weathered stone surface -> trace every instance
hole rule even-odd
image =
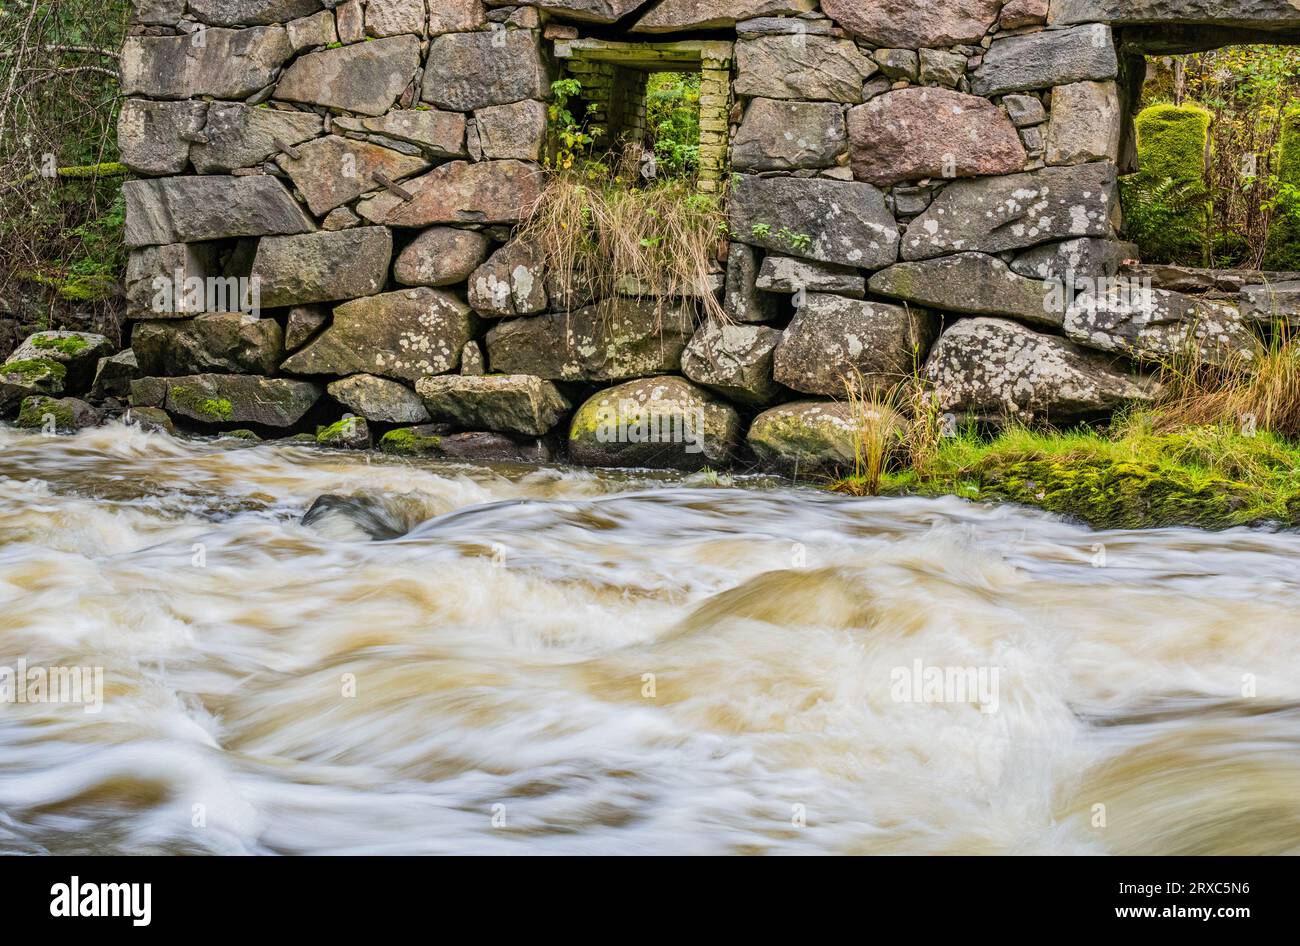
[[[1066,306],[1066,293],[1060,284],[1026,278],[1014,272],[998,258],[980,253],[965,253],[926,261],[900,263],[874,275],[868,284],[873,293],[899,299],[949,312],[1012,317],[1023,321],[1058,328],[1062,325]]]
[[[791,102],[757,97],[750,103],[739,129],[732,142],[731,163],[734,170],[765,171],[833,167],[838,156],[848,148],[843,109],[836,103]]]
[[[317,13],[288,21],[284,24],[290,42],[295,52],[314,47],[323,47],[338,41],[333,12],[327,10],[322,10]]]
[[[133,350],[128,348],[116,354],[99,358],[89,395],[93,400],[101,400],[108,397],[125,397],[129,395],[130,382],[141,376],[138,363]]]
[[[274,81],[277,72],[294,51],[282,27],[260,26],[241,30],[210,28],[203,31],[201,45],[189,36],[128,36],[124,42],[121,57],[121,90],[123,95],[167,99],[185,99],[206,96],[222,99],[243,99]]]
[[[1120,25],[1152,23],[1182,23],[1200,25],[1211,23],[1217,26],[1247,26],[1271,29],[1287,29],[1300,28],[1300,10],[1289,0],[1051,0],[1050,23],[1064,25],[1076,23],[1102,22]]]
[[[914,82],[919,79],[919,56],[916,51],[908,49],[886,49],[877,49],[873,56],[884,76],[895,81]]]
[[[449,375],[421,378],[416,384],[416,390],[433,420],[449,423],[458,428],[540,436],[551,430],[571,409],[570,403],[551,382],[533,376],[496,374],[481,376]]]
[[[374,294],[384,287],[392,254],[392,234],[384,227],[364,227],[338,231],[326,231],[287,237],[269,237],[260,241],[252,270],[252,278],[260,280],[261,302],[266,308],[353,298]]]
[[[738,241],[733,241],[730,245],[725,282],[724,308],[729,318],[741,323],[760,323],[773,321],[777,315],[777,300],[770,295],[757,289],[756,283],[759,272],[757,253],[753,247]]]
[[[277,321],[236,313],[198,315],[195,319],[140,322],[133,328],[132,345],[143,375],[162,375],[171,376],[210,373],[255,374],[274,374],[284,355],[283,333]]]
[[[741,424],[736,410],[679,377],[636,380],[602,391],[584,403],[575,415],[569,433],[569,458],[579,465],[609,467],[666,467],[692,471],[728,463],[740,438]]]
[[[852,165],[856,179],[881,186],[930,178],[949,178],[1004,174],[1022,170],[1028,157],[1019,135],[1004,112],[987,100],[945,89],[912,87],[883,95],[849,111],[848,128],[852,146]]]
[[[1007,111],[1008,117],[1017,128],[1024,128],[1038,125],[1047,120],[1047,113],[1042,101],[1038,97],[1031,95],[1007,95],[1002,100],[1002,105]]]
[[[382,115],[390,109],[410,80],[419,64],[419,41],[415,36],[403,35],[354,44],[307,54],[294,61],[285,72],[276,88],[275,95],[279,99],[333,107],[372,116]]]
[[[335,308],[333,323],[305,348],[291,356],[281,367],[285,373],[308,375],[344,375],[368,373],[410,382],[426,376],[455,370],[463,347],[473,334],[473,314],[467,305],[455,296],[438,289],[419,287],[354,300]]]
[[[117,135],[122,162],[138,174],[165,175],[182,173],[188,167],[190,143],[185,136],[194,136],[202,131],[207,105],[201,102],[180,102],[128,99],[123,103],[119,116]]]
[[[1124,354],[1139,360],[1159,361],[1196,351],[1207,362],[1218,363],[1239,354],[1249,358],[1254,346],[1254,337],[1237,308],[1155,288],[1148,291],[1124,281],[1100,293],[1080,295],[1066,313],[1064,328],[1067,337],[1090,348]]]
[[[1075,164],[1100,160],[1118,162],[1121,133],[1121,107],[1118,86],[1113,82],[1081,82],[1057,87],[1052,92],[1051,120],[1047,129],[1045,159],[1049,165]]]
[[[669,373],[679,369],[682,352],[693,333],[693,318],[686,306],[664,306],[660,312],[654,302],[618,297],[571,312],[560,312],[505,322],[490,329],[486,340],[490,369],[497,373],[533,375],[548,380],[620,381],[632,378]]]
[[[341,449],[370,449],[373,442],[369,426],[365,418],[359,417],[346,417],[332,424],[318,427],[316,434],[316,443],[320,446]]]
[[[328,384],[327,391],[332,397],[356,415],[371,421],[385,423],[426,423],[430,418],[419,396],[407,386],[396,381],[368,374],[357,374]]]
[[[381,174],[391,180],[398,181],[428,168],[430,163],[422,158],[408,155],[368,142],[332,135],[310,141],[298,147],[298,158],[283,153],[276,161],[291,178],[298,189],[306,199],[312,214],[322,216],[332,209],[347,203],[364,193],[379,187],[373,175]]]
[[[255,166],[281,151],[277,141],[294,147],[321,134],[323,122],[319,116],[304,112],[254,107],[236,103],[213,102],[208,106],[205,126],[202,131],[207,142],[191,144],[190,159],[199,173],[208,174]]]
[[[487,259],[491,240],[481,232],[449,227],[435,227],[423,232],[399,254],[394,265],[394,279],[404,285],[448,286],[465,281]]]
[[[295,425],[322,395],[321,387],[310,382],[245,375],[215,374],[201,374],[192,376],[163,378],[153,377],[137,379],[131,383],[131,401],[135,407],[154,407],[201,423],[218,424],[242,423],[281,428]]]
[[[486,11],[482,0],[440,0],[429,7],[429,35],[436,35],[444,33],[473,30],[483,26],[487,23]]]
[[[365,12],[365,31],[368,36],[377,37],[394,36],[407,33],[419,36],[424,34],[426,23],[426,13],[425,0],[368,0]]]
[[[1049,0],[1008,0],[1001,12],[999,19],[999,24],[1003,30],[1012,30],[1030,26],[1046,24],[1048,16]]]
[[[688,379],[719,394],[736,403],[748,406],[759,406],[769,402],[781,391],[773,376],[773,353],[782,336],[782,331],[772,327],[759,325],[723,325],[709,321],[697,331],[682,355],[682,372]]]
[[[92,382],[99,359],[113,353],[115,346],[103,335],[94,333],[69,331],[41,331],[28,336],[5,360],[5,365],[40,360],[54,361],[64,368],[64,390],[71,392],[81,392],[87,390]]]
[[[499,249],[469,277],[468,299],[471,306],[479,315],[489,318],[533,315],[545,311],[547,304],[545,268],[538,255],[528,245],[516,240]]]
[[[361,125],[367,130],[399,140],[417,144],[434,156],[451,158],[465,156],[465,138],[466,120],[463,114],[428,108],[392,111],[380,117],[365,118]]]
[[[597,23],[614,23],[646,4],[649,0],[533,0],[532,5],[540,9],[546,10],[563,19]]]
[[[763,178],[738,174],[729,199],[730,228],[737,239],[779,253],[874,270],[893,263],[898,257],[899,235],[894,218],[885,205],[884,195],[871,184],[782,177]]]
[[[987,417],[1035,418],[1054,422],[1071,420],[1112,410],[1129,400],[1149,399],[1154,389],[1150,382],[1113,366],[1113,359],[1089,352],[1061,338],[1036,332],[1015,322],[990,318],[961,319],[947,329],[935,345],[926,363],[925,374],[934,385],[941,410]]]
[[[481,149],[484,159],[513,159],[536,162],[541,160],[544,154],[547,131],[547,107],[544,102],[528,99],[516,103],[479,108],[474,114]]]
[[[138,428],[146,433],[164,433],[170,435],[175,435],[176,431],[175,425],[168,414],[162,409],[150,407],[131,407],[123,414],[121,419],[124,424]]]
[[[415,427],[402,428],[385,433],[378,446],[384,452],[407,457],[424,457],[481,462],[546,463],[555,459],[554,452],[545,440],[535,438],[515,437],[500,433],[482,432],[446,433],[446,425],[432,424]]]
[[[768,255],[764,260],[756,282],[757,288],[769,292],[793,294],[803,292],[825,292],[857,298],[865,296],[866,280],[857,269],[788,257]]]
[[[852,41],[812,35],[795,42],[785,36],[768,36],[739,41],[735,46],[736,72],[734,91],[737,96],[861,103],[863,82],[877,71],[877,66]]]
[[[264,25],[278,23],[312,14],[321,8],[323,0],[188,0],[188,13],[201,22],[214,26]]]
[[[424,101],[451,111],[468,111],[530,99],[544,99],[548,92],[547,74],[535,33],[527,30],[446,33],[433,39],[427,59],[421,96]]]
[[[77,430],[95,426],[101,422],[102,418],[99,412],[85,401],[73,397],[53,398],[43,395],[34,395],[23,399],[16,424],[19,428],[34,429],[52,429],[60,433],[71,433]]]
[[[667,33],[708,29],[720,29],[734,27],[737,22],[759,17],[773,17],[810,12],[817,7],[816,0],[664,0],[642,16],[630,30],[634,33]]]
[[[792,476],[821,475],[852,471],[855,462],[856,446],[864,417],[855,417],[853,407],[846,401],[800,401],[780,405],[761,414],[751,424],[747,437],[748,444],[764,468]],[[903,419],[891,411],[884,417],[899,429],[903,427]],[[880,408],[864,408],[873,414],[880,413]]]
[[[197,300],[195,296],[184,292],[183,287],[192,279],[203,280],[217,273],[216,245],[208,243],[174,244],[142,247],[129,253],[124,279],[128,319],[184,317],[203,311],[188,311],[188,307]]]
[[[1240,311],[1245,319],[1262,327],[1270,328],[1280,323],[1294,327],[1300,324],[1300,281],[1288,280],[1276,283],[1248,286],[1242,289]]]
[[[821,6],[824,13],[856,36],[876,47],[930,48],[979,43],[997,20],[1001,0],[822,0]]]
[[[1113,277],[1118,273],[1125,260],[1138,257],[1138,249],[1134,244],[1089,237],[1037,246],[1017,256],[1010,265],[1014,272],[1032,279],[1051,279],[1064,281]]]
[[[0,366],[0,413],[8,413],[26,397],[36,394],[58,395],[63,392],[66,369],[62,364],[47,358],[16,360],[11,358]]]
[[[126,181],[122,187],[127,212],[124,242],[131,247],[161,244],[185,243],[234,237],[305,233],[315,228],[311,220],[279,180],[268,176],[189,176],[170,178]]]
[[[184,14],[186,7],[186,0],[133,0],[130,23],[169,26],[175,26]]]
[[[869,389],[886,389],[912,375],[918,355],[927,351],[938,331],[938,317],[924,309],[853,300],[831,294],[808,294],[774,352],[774,373],[776,381],[802,393],[841,397],[860,381]]]
[[[516,161],[489,161],[475,164],[455,160],[439,166],[427,174],[404,183],[403,187],[415,196],[409,202],[387,192],[361,202],[356,209],[365,219],[397,227],[425,227],[436,224],[465,223],[496,224],[518,222],[539,197],[543,180],[541,170],[534,165]]]
[[[960,52],[951,52],[944,50],[922,49],[920,53],[920,82],[924,85],[935,85],[953,88],[957,86],[965,74],[968,63],[968,57]]]
[[[329,317],[321,307],[313,305],[299,305],[291,308],[286,316],[285,341],[286,351],[292,352],[303,345],[320,329],[328,322]]]
[[[1092,24],[1063,30],[1032,33],[996,40],[986,53],[982,64],[971,76],[972,91],[978,95],[996,95],[1001,93],[1041,89],[1083,81],[1102,81],[1114,79],[1118,74],[1118,58],[1110,28],[1103,24]]]
[[[938,195],[927,211],[909,225],[902,243],[902,255],[905,260],[923,259],[973,249],[993,253],[1077,237],[1112,237],[1112,224],[1118,213],[1116,167],[1105,162],[1071,167],[1053,168],[1002,177],[953,182]]]

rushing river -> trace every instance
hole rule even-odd
[[[0,703],[0,851],[32,853],[1300,853],[1300,535],[1248,532],[1095,533],[1036,513],[948,500],[856,500],[771,482],[405,462],[301,447],[174,439],[116,425],[57,439],[0,429],[0,666],[103,668],[102,703]],[[322,493],[358,498],[321,506],[304,525],[304,513]]]

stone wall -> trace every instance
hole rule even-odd
[[[943,411],[992,418],[1016,416],[1062,422],[1099,415],[1152,392],[1151,364],[1191,344],[1213,357],[1248,345],[1258,313],[1221,294],[1131,293],[1116,182],[1131,145],[1128,121],[1144,31],[1162,23],[1255,30],[1300,28],[1300,16],[1286,0],[836,0],[540,0],[528,6],[473,0],[141,0],[123,58],[122,154],[138,177],[126,184],[132,357],[118,354],[100,393],[130,389],[130,400],[210,430],[251,427],[261,434],[322,429],[322,441],[461,456],[560,457],[593,464],[699,467],[737,461],[806,472],[846,463],[852,452],[846,380],[881,389],[918,370],[933,382]],[[706,64],[725,113],[705,127],[729,168],[724,324],[703,324],[690,300],[664,307],[625,296],[566,311],[558,287],[511,231],[540,192],[549,87],[581,44],[717,44],[733,51]],[[160,295],[158,286],[179,277],[259,287],[256,312],[223,312],[210,298]],[[585,64],[577,72],[614,81],[618,70]]]

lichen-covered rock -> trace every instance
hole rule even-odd
[[[735,239],[778,253],[861,268],[878,269],[897,261],[900,237],[893,215],[887,209],[883,193],[873,186],[865,183],[783,177],[764,178],[737,174],[729,200],[730,227]]]
[[[1084,346],[1104,351],[1121,353],[1140,360],[1160,361],[1196,353],[1206,362],[1219,363],[1238,356],[1249,358],[1255,349],[1255,339],[1238,308],[1164,290],[1150,289],[1125,280],[1098,293],[1084,293],[1077,298],[1066,313],[1064,327],[1066,336]]]
[[[201,22],[214,26],[262,25],[280,23],[314,13],[322,7],[322,0],[188,0],[188,13]]]
[[[886,389],[910,377],[938,332],[938,317],[927,310],[852,299],[828,294],[809,294],[774,351],[774,378],[785,386],[801,393],[840,397],[861,385],[870,390]]]
[[[1061,422],[1108,412],[1131,400],[1150,400],[1156,387],[1149,379],[1127,373],[1110,358],[1086,350],[1059,337],[1040,333],[1012,321],[990,318],[961,319],[948,328],[935,345],[925,365],[925,375],[933,385],[941,410],[990,418],[1010,417]]]
[[[102,357],[98,361],[94,378],[88,396],[93,400],[102,400],[108,397],[126,397],[129,393],[130,381],[142,376],[134,351],[128,348],[113,355]]]
[[[741,425],[737,412],[702,389],[680,378],[667,377],[635,380],[600,392],[583,404],[574,417],[569,432],[569,454],[571,461],[584,466],[673,468],[691,471],[724,465],[730,461],[740,437]]]
[[[238,313],[219,313],[199,316],[189,320],[148,321],[139,323],[133,329],[132,346],[143,375],[186,375],[212,372],[221,373],[274,374],[284,356],[283,333],[277,321]]]
[[[853,34],[875,47],[919,49],[979,44],[997,20],[1002,0],[822,0],[821,6],[824,13]]]
[[[290,42],[296,52],[330,45],[338,41],[335,19],[332,10],[322,10],[317,13],[288,20],[284,24]]]
[[[1068,165],[1100,160],[1118,162],[1122,125],[1122,111],[1118,86],[1115,82],[1079,82],[1056,87],[1052,93],[1051,120],[1047,129],[1045,159],[1049,165]]]
[[[425,376],[455,370],[463,347],[473,334],[473,315],[467,304],[448,292],[426,287],[418,287],[357,299],[336,307],[332,324],[303,349],[289,357],[282,366],[284,373],[304,375],[345,375],[369,373],[412,383]]]
[[[487,259],[491,242],[487,236],[477,231],[447,227],[435,227],[423,232],[400,252],[394,264],[394,279],[404,285],[447,286],[463,282]]]
[[[217,374],[202,374],[182,377],[148,377],[131,382],[131,402],[134,407],[153,407],[205,424],[248,423],[277,428],[291,427],[299,421],[322,395],[319,385],[304,381],[245,375]]]
[[[945,89],[914,87],[884,94],[850,110],[847,129],[852,143],[852,165],[856,179],[882,186],[931,178],[945,179],[1003,174],[1022,171],[1028,157],[1017,130],[1004,112],[988,100]]]
[[[408,202],[389,192],[364,200],[357,207],[358,213],[370,221],[396,227],[421,228],[437,224],[514,224],[519,222],[540,196],[543,181],[541,169],[534,165],[512,160],[472,163],[454,161],[439,166],[429,173],[405,182],[402,186],[415,196]]]
[[[429,14],[428,31],[430,35],[479,29],[487,24],[487,15],[483,0],[438,0],[438,3],[429,4]]]
[[[345,449],[369,449],[372,444],[371,432],[365,417],[345,417],[331,424],[318,427],[316,434],[316,443],[321,446]]]
[[[327,392],[351,412],[370,421],[390,423],[424,423],[430,419],[421,400],[416,393],[406,386],[396,381],[367,374],[358,374],[330,383],[327,387]]]
[[[202,43],[187,35],[163,36],[132,35],[125,38],[121,55],[121,90],[123,95],[165,99],[187,99],[209,96],[216,99],[244,99],[273,82],[278,71],[294,52],[285,32],[280,26],[258,26],[247,29],[206,28],[202,33]]]
[[[1017,274],[998,258],[981,253],[964,253],[925,261],[899,263],[874,275],[868,284],[873,293],[949,312],[1012,317],[1023,321],[1058,328],[1062,325],[1066,306],[1066,292],[1061,284],[1026,278]]]
[[[19,428],[38,429],[67,433],[98,425],[102,419],[100,413],[87,402],[74,397],[54,398],[43,395],[34,395],[23,399],[16,423]]]
[[[614,23],[646,4],[649,0],[533,0],[533,6],[550,12],[562,19],[596,23]]]
[[[687,346],[682,357],[682,372],[688,379],[719,394],[736,403],[748,406],[758,406],[770,402],[782,390],[773,378],[773,353],[782,336],[782,331],[768,326],[719,324],[711,321],[700,328]]]
[[[762,467],[790,476],[827,475],[853,470],[863,420],[871,418],[855,417],[852,405],[843,401],[800,401],[780,405],[760,414],[750,426],[746,441]],[[891,412],[887,417],[902,428],[902,420]],[[879,412],[883,408],[867,407],[864,411]]]
[[[1118,208],[1116,166],[1104,162],[1069,167],[1051,168],[1000,177],[951,182],[924,212],[910,223],[901,244],[904,260],[919,260],[975,249],[989,254],[1078,237],[1111,237]]]
[[[486,340],[490,369],[499,373],[533,375],[550,381],[616,381],[675,372],[680,368],[681,355],[694,330],[694,317],[689,307],[674,305],[657,306],[653,301],[617,297],[571,312],[558,312],[505,322],[490,329]]]
[[[548,119],[546,103],[534,100],[525,100],[514,103],[481,108],[473,112],[482,156],[487,160],[510,159],[538,162],[544,157]]]
[[[291,352],[302,346],[306,342],[329,321],[328,315],[321,307],[313,305],[302,305],[291,307],[286,316],[285,334],[284,341],[286,351]]]
[[[777,301],[772,295],[759,291],[757,284],[760,271],[756,252],[753,247],[738,241],[733,241],[729,248],[725,281],[724,309],[729,318],[740,323],[761,323],[774,321],[778,316]]]
[[[453,158],[465,156],[466,119],[464,114],[423,107],[421,108],[392,111],[382,116],[362,119],[361,126],[367,130],[391,138],[416,144],[435,157]]]
[[[271,176],[185,176],[127,181],[121,186],[126,205],[125,244],[132,247],[162,244],[187,243],[236,237],[307,233],[314,229],[314,224],[280,181]]]
[[[664,0],[648,10],[630,30],[634,33],[670,33],[697,30],[726,29],[734,26],[739,22],[761,17],[775,17],[812,12],[816,7],[816,0]]]
[[[86,391],[91,384],[100,358],[112,354],[116,348],[107,337],[95,333],[67,331],[42,331],[30,335],[6,358],[6,365],[17,363],[47,360],[56,362],[64,367],[63,389],[72,392]]]
[[[766,36],[740,40],[735,47],[736,75],[733,83],[736,96],[856,103],[862,103],[863,83],[878,71],[878,67],[850,40],[804,34],[797,43],[787,36]]]
[[[1300,28],[1300,10],[1287,0],[1052,0],[1050,22],[1054,25],[1096,22],[1116,24],[1148,24],[1154,22],[1201,25],[1212,21],[1215,25],[1263,27],[1274,29]]]
[[[571,409],[570,403],[551,382],[527,375],[487,375],[481,376],[448,375],[422,378],[416,384],[416,390],[433,420],[451,424],[458,428],[540,436],[550,431]]]
[[[425,0],[368,0],[365,12],[365,30],[367,35],[373,37],[393,36],[408,33],[419,36],[425,34],[426,14]]]
[[[414,74],[419,64],[420,40],[413,35],[402,35],[328,49],[308,54],[296,59],[285,71],[276,87],[275,94],[278,99],[325,106],[372,116],[382,115],[392,107]]]
[[[1248,321],[1264,328],[1271,328],[1278,325],[1300,326],[1300,281],[1285,280],[1281,282],[1249,286],[1242,289],[1240,309],[1242,316]]]
[[[429,162],[421,157],[401,153],[370,142],[330,135],[307,142],[296,149],[297,157],[284,153],[276,159],[278,164],[290,177],[307,202],[312,213],[320,216],[378,187],[375,175],[379,174],[393,181],[400,181],[429,167]]]
[[[797,102],[758,98],[751,101],[732,143],[731,165],[737,171],[768,171],[807,168],[828,168],[834,166],[838,155],[847,150],[848,143],[843,108],[836,103]]]
[[[37,394],[57,395],[63,392],[66,369],[63,364],[48,358],[40,358],[17,360],[11,358],[0,366],[0,413],[7,413],[25,398]]]
[[[1082,238],[1036,247],[1018,255],[1010,265],[1014,272],[1032,279],[1070,281],[1113,277],[1117,274],[1125,261],[1137,258],[1138,248],[1132,244],[1096,238]]]
[[[371,295],[384,287],[392,254],[392,233],[384,227],[363,227],[339,231],[327,231],[284,237],[268,237],[260,241],[252,268],[252,278],[259,280],[262,305],[270,308],[308,303],[347,299]]]
[[[468,301],[477,313],[487,318],[534,315],[545,311],[548,303],[544,265],[537,253],[525,243],[515,240],[498,249],[489,259],[469,276]]]
[[[190,138],[201,133],[206,119],[207,104],[202,102],[153,101],[142,99],[128,99],[123,102],[119,115],[117,137],[122,162],[135,172],[148,175],[169,175],[182,173],[189,164]]]
[[[764,260],[756,282],[756,287],[766,292],[789,294],[797,294],[807,292],[822,292],[858,298],[865,296],[866,279],[854,268],[787,257],[768,255]]]
[[[549,84],[536,33],[528,30],[493,31],[449,33],[433,38],[428,55],[421,96],[424,101],[442,109],[465,112],[490,106],[511,104],[526,99],[541,99],[547,96]]]
[[[1118,76],[1118,57],[1110,28],[1103,24],[1090,24],[1067,29],[1038,32],[995,40],[985,55],[982,64],[971,76],[971,89],[976,95],[991,96],[1012,92],[1042,89],[1084,81],[1108,81]]]
[[[214,174],[258,165],[280,151],[282,144],[296,146],[319,135],[324,124],[321,117],[310,113],[281,109],[252,107],[239,103],[212,102],[207,107],[201,141],[189,144],[189,159],[200,174]]]

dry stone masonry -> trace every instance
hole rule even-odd
[[[534,0],[140,0],[122,58],[121,153],[136,176],[126,184],[130,349],[116,354],[101,336],[35,335],[0,368],[0,409],[89,389],[212,431],[249,428],[264,436],[320,432],[321,442],[465,458],[702,468],[738,461],[789,474],[830,470],[852,460],[854,417],[844,398],[849,379],[880,389],[919,373],[933,383],[944,411],[996,421],[1014,416],[1069,423],[1153,395],[1152,366],[1191,342],[1211,357],[1245,348],[1273,312],[1300,317],[1300,289],[1142,293],[1119,213],[1117,178],[1133,169],[1131,115],[1144,52],[1300,28],[1300,8],[1288,0]],[[715,278],[727,323],[703,320],[698,299],[574,298],[515,232],[543,187],[552,82],[574,77],[610,136],[644,127],[646,73],[668,69],[702,72],[701,188],[726,196],[730,231]],[[250,288],[256,305],[231,304]]]

